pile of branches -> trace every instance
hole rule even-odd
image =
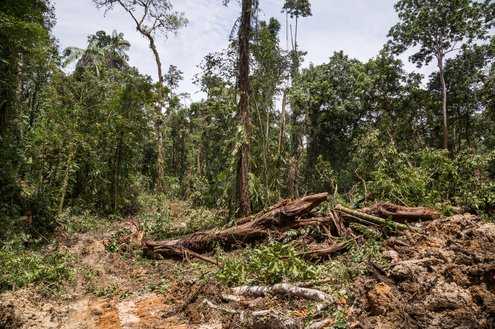
[[[421,207],[406,207],[388,203],[379,203],[372,206],[357,210],[338,205],[327,213],[315,213],[311,211],[326,200],[329,193],[321,193],[306,196],[295,200],[286,199],[272,206],[266,211],[247,217],[238,220],[237,225],[223,229],[215,229],[200,231],[174,239],[162,241],[142,241],[142,248],[145,255],[154,258],[158,256],[169,258],[198,258],[216,265],[223,266],[219,261],[204,255],[213,251],[218,245],[227,250],[243,247],[247,244],[270,237],[275,240],[282,241],[291,230],[309,227],[319,227],[325,232],[327,239],[320,247],[311,245],[310,251],[300,254],[304,259],[323,258],[346,248],[346,244],[336,242],[344,237],[355,237],[349,225],[351,223],[373,227],[385,227],[395,230],[418,231],[418,227],[409,225],[413,222],[426,221],[440,217],[440,213],[432,209]]]
[[[440,217],[440,213],[432,209],[420,207],[406,207],[388,203],[381,203],[357,210],[338,205],[326,212],[314,212],[315,208],[327,200],[328,193],[319,193],[293,200],[287,199],[275,204],[266,211],[247,217],[239,219],[235,226],[201,231],[186,235],[179,238],[162,241],[141,241],[141,246],[145,255],[152,257],[180,258],[184,259],[197,258],[221,267],[224,265],[218,260],[207,255],[220,245],[225,250],[240,248],[250,243],[268,238],[279,241],[283,241],[290,237],[294,230],[316,227],[323,237],[319,239],[298,239],[298,243],[304,245],[306,250],[297,255],[302,258],[317,261],[326,259],[335,253],[345,251],[350,245],[347,241],[359,241],[364,239],[366,230],[377,232],[387,230],[391,232],[403,232],[406,236],[421,229],[415,224]],[[278,294],[316,301],[315,313],[311,315],[313,320],[321,317],[321,311],[334,304],[340,311],[340,305],[334,297],[322,291],[311,288],[316,282],[304,282],[297,284],[281,283],[269,286],[243,286],[230,289],[230,294],[221,296],[223,301],[233,304],[236,308],[229,308],[214,303],[205,297],[203,301],[204,305],[218,312],[237,317],[245,327],[260,328],[303,328],[301,321],[271,309],[266,310],[248,311],[244,305],[251,305],[250,297],[272,296]],[[389,280],[382,269],[369,261],[367,267],[371,273],[381,281]],[[322,328],[333,323],[328,319],[319,319],[304,327],[310,329]],[[180,313],[192,302],[198,298],[199,289],[172,313],[172,315]]]

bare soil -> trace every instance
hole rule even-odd
[[[371,277],[361,277],[354,283],[354,290],[363,311],[359,319],[363,328],[495,328],[495,224],[481,221],[472,215],[457,215],[453,217],[432,221],[422,233],[401,238],[391,238],[384,243],[383,251],[389,254],[396,252],[399,256],[386,272],[391,281],[378,282]]]
[[[213,274],[218,269],[213,265],[196,260],[182,262],[170,260],[149,261],[131,254],[108,253],[103,242],[109,238],[111,232],[98,234],[76,234],[59,247],[77,257],[74,280],[66,284],[60,293],[47,294],[47,287],[32,287],[0,294],[0,328],[66,328],[70,329],[89,328],[120,328],[125,329],[150,328],[304,328],[311,321],[322,320],[320,328],[330,327],[337,322],[326,314],[314,318],[316,302],[279,296],[256,298],[227,302],[221,295],[229,293],[229,288],[215,281]],[[348,298],[337,298],[338,306],[347,316],[347,326],[354,328],[495,328],[495,224],[485,222],[471,215],[457,215],[452,217],[434,220],[420,233],[410,233],[385,240],[382,254],[391,256],[392,260],[388,268],[384,268],[387,278],[380,281],[370,275],[357,278],[352,285]],[[252,311],[271,310],[264,317],[251,317]],[[214,309],[204,304],[206,299],[225,310]],[[328,292],[327,287],[318,287]]]

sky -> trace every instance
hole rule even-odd
[[[395,0],[311,0],[313,16],[299,19],[298,48],[307,52],[303,67],[312,63],[316,65],[327,62],[334,52],[342,50],[351,57],[364,61],[376,56],[387,40],[386,36],[389,30],[397,21],[397,16],[393,7]],[[237,1],[233,0],[227,7],[222,5],[222,0],[172,0],[175,10],[183,12],[189,21],[188,25],[179,31],[178,36],[158,37],[157,44],[165,73],[170,65],[176,65],[183,73],[184,78],[178,91],[190,93],[192,100],[199,100],[204,96],[192,82],[195,74],[199,73],[198,66],[206,54],[224,49],[228,44],[228,38],[240,12],[240,7]],[[129,53],[131,65],[137,67],[141,73],[149,75],[156,81],[157,73],[155,61],[147,42],[136,30],[132,20],[127,13],[117,6],[113,10],[106,13],[103,9],[97,9],[91,0],[54,0],[57,22],[53,32],[59,42],[61,50],[70,46],[84,48],[87,44],[87,36],[101,29],[110,34],[113,30],[124,33],[124,38],[132,44]],[[276,18],[283,24],[280,34],[281,46],[286,47],[285,14],[281,12],[284,0],[260,0],[260,20],[268,20],[271,16]],[[417,70],[414,65],[407,62],[407,54],[399,56],[404,62],[407,71]],[[429,73],[432,68],[423,68],[421,73]]]

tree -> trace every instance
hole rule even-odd
[[[164,120],[162,111],[164,107],[164,79],[162,69],[162,64],[156,44],[156,36],[157,32],[163,33],[166,37],[170,32],[176,34],[181,27],[185,26],[188,22],[183,13],[172,12],[173,7],[169,0],[92,0],[99,8],[104,7],[109,11],[116,4],[123,8],[131,17],[135,24],[138,32],[147,39],[154,56],[156,64],[158,78],[156,110],[155,111],[155,126],[157,137],[157,161],[158,171],[157,186],[158,190],[162,189],[164,173],[163,134],[163,126]]]
[[[298,25],[298,21],[299,17],[303,17],[312,16],[311,7],[309,0],[286,0],[283,8],[291,18],[295,18],[295,26],[294,37],[292,45],[293,51],[297,53],[297,45]]]
[[[64,67],[76,61],[77,61],[76,68],[84,69],[90,66],[94,66],[98,77],[100,76],[100,68],[103,66],[122,69],[127,66],[128,55],[125,53],[130,47],[130,43],[124,39],[123,33],[118,33],[114,30],[111,36],[107,35],[105,31],[98,31],[93,35],[88,36],[88,46],[84,49],[76,47],[69,47],[63,50],[63,54],[65,58],[63,65]]]
[[[250,127],[249,108],[250,104],[249,85],[249,59],[250,55],[249,42],[249,38],[251,30],[251,16],[253,8],[252,0],[242,0],[242,8],[239,32],[239,79],[238,77],[240,95],[239,110],[238,114],[243,133],[238,152],[239,156],[237,166],[237,183],[236,192],[238,208],[237,215],[240,218],[249,215],[250,209],[248,185],[249,165],[249,147]]]
[[[318,173],[317,164],[322,161],[328,162],[333,170],[344,171],[348,165],[354,139],[365,129],[365,112],[364,103],[371,87],[370,80],[366,74],[364,64],[355,59],[351,59],[342,52],[335,52],[328,62],[317,66],[312,65],[302,71],[299,83],[291,91],[291,97],[295,105],[305,110],[303,119],[307,125],[306,144],[306,180],[311,190],[322,188],[331,188],[327,186],[322,186],[322,181]]]
[[[0,222],[4,214],[17,214],[22,210],[24,198],[21,194],[19,184],[20,168],[24,166],[26,162],[22,156],[26,146],[24,138],[28,130],[38,108],[40,90],[46,83],[51,73],[53,59],[56,53],[54,43],[50,35],[50,31],[54,23],[54,10],[48,0],[20,0],[18,1],[0,1],[0,169],[0,209],[1,207]]]
[[[490,62],[493,61],[488,45],[480,45],[472,47],[466,47],[454,58],[447,59],[445,65],[446,88],[449,95],[449,114],[448,118],[452,131],[450,141],[450,147],[453,154],[458,154],[464,146],[475,148],[481,144],[480,141],[484,139],[480,125],[481,115],[485,110],[486,105],[484,103],[483,90],[489,79],[488,75]],[[428,86],[431,91],[438,93],[441,89],[440,78],[438,73],[431,76]]]
[[[446,55],[458,50],[460,45],[469,43],[485,38],[493,23],[494,5],[487,0],[482,3],[472,0],[440,0],[436,1],[424,0],[401,0],[394,6],[401,21],[391,28],[388,35],[391,39],[388,44],[394,53],[399,54],[412,47],[419,47],[418,51],[410,57],[411,61],[419,66],[430,63],[433,58],[436,59],[440,77],[442,94],[443,132],[443,147],[448,150],[447,100],[447,89],[445,79],[444,63]]]
[[[280,197],[279,187],[286,184],[279,179],[283,170],[282,159],[282,143],[284,135],[284,127],[285,112],[283,108],[279,119],[281,123],[277,137],[275,124],[277,115],[274,102],[275,98],[281,91],[281,85],[285,80],[289,62],[288,58],[280,47],[278,37],[281,25],[274,17],[267,21],[259,21],[252,34],[252,74],[250,82],[252,101],[252,113],[251,118],[256,124],[252,125],[252,137],[259,143],[253,143],[251,149],[252,156],[258,161],[252,161],[252,173],[262,179],[263,185],[258,184],[263,193],[255,193],[258,198],[250,200],[252,207],[261,206],[262,208],[274,202],[271,192]],[[277,146],[277,154],[272,150]],[[277,163],[272,162],[274,159]]]

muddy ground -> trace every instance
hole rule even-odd
[[[384,252],[395,251],[398,255],[397,262],[391,264],[387,272],[389,278],[377,283],[376,279],[362,277],[355,281],[354,290],[361,307],[365,311],[359,319],[363,327],[368,328],[495,328],[495,227],[493,223],[480,222],[474,215],[458,215],[445,219],[440,219],[433,222],[420,234],[412,235],[405,239],[392,238],[384,242]]]
[[[13,292],[0,294],[0,328],[222,328],[302,328],[320,320],[320,328],[344,325],[333,317],[337,309],[348,328],[495,328],[495,224],[482,221],[471,215],[457,215],[429,222],[421,233],[410,233],[392,237],[384,242],[382,252],[392,260],[384,269],[385,275],[371,275],[358,277],[347,291],[348,296],[336,298],[336,305],[329,306],[333,311],[316,312],[317,302],[280,296],[254,298],[226,302],[221,295],[230,293],[229,288],[215,281],[216,266],[195,260],[182,263],[170,260],[148,261],[131,254],[108,253],[103,242],[108,239],[111,234],[76,234],[65,241],[58,247],[73,255],[77,260],[75,279],[64,286],[60,292],[47,294],[47,287],[30,287]],[[327,292],[334,291],[330,284],[316,287]],[[253,316],[253,311],[268,310],[263,316]],[[220,308],[214,309],[205,304],[206,299]]]

